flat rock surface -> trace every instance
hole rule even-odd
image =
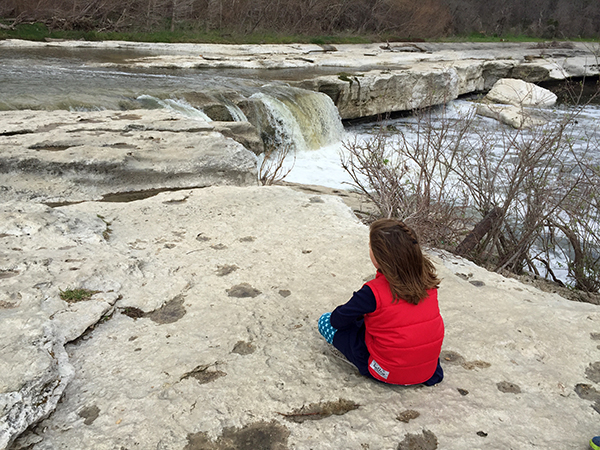
[[[309,44],[176,44],[115,41],[63,41],[39,42],[16,40],[0,40],[0,48],[36,47],[134,49],[148,52],[152,54],[129,62],[140,67],[225,68],[283,69],[288,68],[353,68],[357,70],[369,70],[374,68],[405,69],[421,63],[448,67],[448,63],[471,60],[490,61],[498,60],[514,66],[523,63],[523,70],[542,67],[552,72],[552,77],[560,79],[585,73],[598,73],[599,68],[595,57],[597,50],[593,44],[582,42],[550,42],[534,43],[530,42],[462,43],[388,43],[323,45]]]
[[[433,256],[441,276],[440,305],[447,329],[441,360],[446,376],[442,383],[432,388],[389,386],[368,380],[333,355],[315,327],[320,314],[344,302],[375,273],[368,256],[368,230],[337,197],[295,191],[286,187],[241,187],[226,186],[166,193],[131,203],[87,202],[53,209],[40,205],[5,204],[0,228],[1,322],[31,315],[53,335],[53,341],[64,344],[73,375],[52,415],[19,438],[12,448],[50,449],[83,448],[106,449],[397,449],[554,448],[585,449],[590,436],[597,434],[600,369],[600,311],[597,306],[572,302],[488,272],[465,261],[440,253]],[[23,340],[19,323],[4,334],[0,362],[11,356],[13,363],[0,365],[0,380],[14,380],[0,392],[1,400],[34,375],[36,340]],[[74,304],[62,301],[59,292],[82,287],[95,292],[91,299]],[[24,359],[9,353],[20,338]],[[93,310],[98,323],[87,330]]]
[[[253,185],[257,183],[256,155],[239,142],[235,138],[252,148],[263,145],[256,129],[246,122],[208,122],[164,110],[70,112],[66,111],[23,111],[0,111],[0,192],[4,199],[33,200],[39,202],[69,202],[103,198],[109,195],[157,189],[175,189],[183,187],[202,187],[214,184]]]

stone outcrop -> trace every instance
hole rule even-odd
[[[516,129],[529,128],[547,123],[548,119],[543,117],[540,110],[527,109],[511,105],[489,104],[478,104],[476,110],[479,115],[495,119]]]
[[[467,93],[483,91],[484,87],[481,64],[466,61],[453,64],[446,67],[419,63],[403,70],[374,70],[366,72],[346,73],[333,76],[322,76],[295,83],[299,87],[325,93],[333,99],[343,119],[350,119],[373,116],[387,112],[412,110],[420,107],[445,103]]]
[[[286,449],[399,448],[579,448],[596,432],[600,395],[599,333],[600,311],[595,305],[572,302],[486,271],[463,260],[441,253],[433,255],[441,277],[440,304],[447,330],[441,358],[446,379],[435,387],[393,387],[370,381],[333,355],[315,328],[318,317],[348,299],[375,272],[368,258],[368,230],[337,197],[296,192],[287,187],[218,187],[162,193],[154,197],[129,203],[86,202],[57,208],[8,202],[0,211],[1,272],[0,421],[1,449],[14,439],[13,449],[49,450],[63,448],[155,448],[176,450],[246,448]],[[60,292],[84,288],[94,294],[87,300],[66,302]],[[17,438],[27,425],[47,415],[53,407],[54,413]],[[64,387],[62,401],[54,401]]]
[[[0,112],[0,182],[5,198],[32,199],[39,202],[69,202],[105,198],[119,194],[157,189],[176,189],[184,187],[200,187],[217,184],[253,185],[257,183],[256,155],[249,148],[258,153],[262,151],[262,142],[256,129],[246,122],[205,122],[162,110],[140,110],[129,112],[106,111],[96,112],[39,111],[14,111]]]
[[[528,128],[546,123],[550,114],[547,108],[553,106],[557,100],[557,96],[550,91],[534,84],[517,79],[499,79],[484,98],[482,103],[477,106],[477,113],[484,116],[494,118],[515,128]]]
[[[556,104],[557,98],[555,94],[548,90],[540,87],[532,83],[517,79],[504,78],[497,81],[489,92],[486,94],[485,99],[490,102],[506,104],[523,107],[550,107]]]

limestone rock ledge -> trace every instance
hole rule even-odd
[[[183,187],[202,187],[215,184],[257,185],[256,154],[262,152],[262,142],[257,130],[247,122],[206,122],[163,110],[75,112],[61,111],[26,111],[0,111],[0,188],[4,197],[41,202],[69,202],[103,198],[107,195],[155,189],[175,189]]]
[[[12,449],[44,450],[67,448],[121,449],[150,448],[179,450],[245,448],[294,449],[370,449],[582,448],[596,429],[600,402],[600,311],[597,306],[571,302],[488,272],[468,262],[440,253],[433,256],[441,277],[440,304],[447,330],[441,359],[447,377],[433,388],[388,386],[362,378],[350,365],[333,357],[315,327],[320,314],[347,300],[375,272],[368,258],[368,230],[337,197],[298,192],[286,187],[217,187],[164,193],[132,203],[88,202],[56,208],[12,202],[2,205],[0,221],[0,320],[1,326],[0,371],[2,405],[21,403],[21,411],[29,407],[28,423],[34,423],[55,406],[54,412],[10,444]],[[43,399],[49,384],[41,381],[52,364],[65,369],[61,382],[69,381],[68,363],[75,371],[58,404]],[[0,422],[2,449],[22,431],[3,407]],[[98,293],[86,302],[68,303],[60,299],[60,290],[86,288]],[[114,310],[94,309],[98,323],[89,327],[95,302],[111,304]],[[69,363],[51,362],[62,357],[56,344],[64,341]],[[39,393],[30,402],[24,398],[28,389]]]
[[[205,44],[168,44],[113,41],[93,42],[89,41],[37,42],[6,40],[0,42],[0,47],[133,49],[148,52],[124,63],[106,63],[102,65],[147,68],[221,69],[226,70],[244,69],[261,70],[263,77],[268,71],[273,79],[278,79],[279,69],[292,69],[297,73],[291,81],[286,70],[284,80],[291,85],[327,94],[334,101],[342,119],[353,119],[415,109],[448,102],[463,94],[487,92],[500,78],[516,78],[532,83],[553,80],[563,80],[575,77],[597,77],[600,73],[597,48],[585,42],[533,43],[529,42],[463,43],[418,43],[394,45],[377,43],[371,44],[344,44],[333,46],[321,46],[314,44],[247,45]]]

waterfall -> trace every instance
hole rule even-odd
[[[269,84],[264,86],[248,98],[241,96],[235,101],[222,95],[201,92],[210,102],[192,102],[195,106],[180,98],[160,98],[145,94],[136,98],[137,102],[146,109],[165,108],[190,117],[206,121],[212,120],[208,114],[215,116],[209,111],[204,112],[203,108],[219,104],[227,110],[234,121],[249,121],[258,129],[267,145],[271,144],[277,147],[284,146],[293,151],[315,150],[339,142],[342,138],[344,130],[338,111],[331,99],[325,94],[282,85]],[[250,114],[236,103],[238,100],[250,102],[253,106]]]
[[[243,121],[248,121],[248,119],[240,107],[230,101],[224,99],[224,103],[223,103],[229,112],[234,121],[242,122]]]
[[[339,141],[342,137],[344,130],[339,113],[332,100],[325,94],[288,87],[268,85],[263,87],[262,92],[253,94],[250,98],[259,101],[264,106],[263,110],[266,115],[266,121],[272,129],[273,141],[276,145],[290,145],[296,150],[314,150]]]

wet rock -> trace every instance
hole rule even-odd
[[[222,434],[216,441],[212,441],[205,432],[192,433],[187,436],[188,443],[183,450],[254,450],[258,449],[269,450],[287,450],[287,442],[289,434],[289,430],[275,421],[270,422],[260,422],[252,423],[241,428],[229,427],[224,429]]]
[[[414,419],[418,418],[421,414],[417,411],[413,410],[406,410],[398,415],[396,418],[399,422],[407,423]]]
[[[470,370],[472,370],[476,368],[480,368],[485,369],[483,368],[488,368],[492,365],[488,362],[477,360],[473,361],[465,361],[462,365],[465,369]]]
[[[248,355],[254,353],[256,349],[254,345],[251,343],[243,341],[238,341],[232,350],[232,353],[236,353],[242,355]]]
[[[217,267],[217,271],[216,272],[217,276],[226,276],[239,269],[238,266],[234,265],[221,265]]]
[[[178,295],[164,304],[161,308],[144,315],[153,321],[159,324],[166,324],[175,322],[182,318],[186,314],[186,310],[183,305],[185,299],[183,295]]]
[[[181,376],[180,381],[189,378],[193,378],[197,380],[199,384],[206,384],[214,381],[217,379],[227,375],[225,372],[218,370],[208,370],[212,365],[201,365],[196,367],[192,371],[188,372]]]
[[[308,420],[320,420],[333,415],[343,415],[351,411],[358,409],[359,405],[352,401],[344,399],[339,399],[338,401],[334,401],[315,403],[311,403],[289,413],[282,414],[286,419],[294,422],[301,423]]]
[[[240,283],[242,284],[236,285],[229,289],[227,289],[227,293],[229,297],[246,298],[253,298],[261,294],[262,292],[247,283]]]
[[[428,430],[423,430],[422,434],[406,434],[404,440],[398,444],[397,450],[436,450],[438,447],[438,443],[437,438],[434,433]]]
[[[585,371],[585,374],[587,378],[596,383],[600,383],[600,361],[596,361],[598,362],[590,363],[588,366]]]
[[[511,393],[516,394],[521,393],[521,391],[520,387],[516,384],[507,381],[497,382],[497,387],[500,392],[507,393]]]
[[[596,401],[594,402],[600,401],[600,392],[594,387],[588,384],[579,383],[575,386],[574,390],[580,398],[587,400]]]
[[[98,418],[100,413],[100,409],[95,405],[91,405],[93,406],[85,407],[77,413],[81,417],[85,419],[84,422],[85,425],[90,425]]]
[[[443,350],[441,354],[440,355],[441,362],[444,364],[457,364],[462,365],[465,361],[464,357],[458,353],[454,351],[448,350]]]

